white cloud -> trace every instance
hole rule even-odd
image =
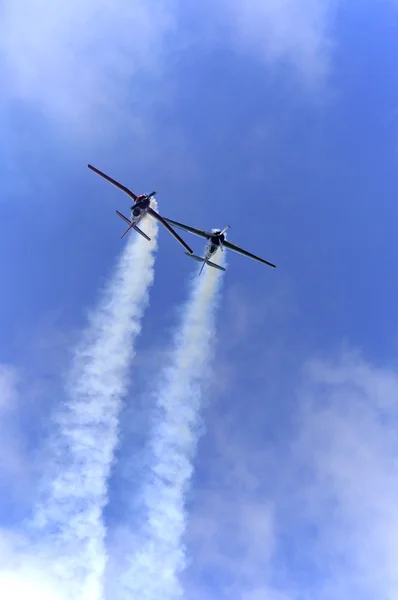
[[[36,558],[26,551],[26,540],[21,536],[13,534],[6,530],[0,530],[0,597],[5,600],[26,600],[27,597],[31,600],[66,600],[66,598],[59,588],[56,582],[50,580],[45,565],[39,563]]]
[[[2,4],[2,16],[0,26],[0,59],[5,75],[6,86],[2,90],[3,94],[34,104],[47,115],[58,120],[66,126],[79,124],[80,128],[95,127],[101,131],[108,129],[107,119],[117,116],[123,110],[127,103],[133,108],[135,101],[142,100],[143,88],[137,89],[132,77],[157,71],[163,59],[164,49],[163,45],[164,35],[174,29],[174,0],[89,0],[64,2],[60,0],[33,0],[27,4],[24,0],[5,0]],[[146,95],[150,102],[150,92]]]
[[[232,410],[207,423],[213,434],[204,441],[211,455],[206,470],[206,482],[197,489],[189,527],[188,546],[194,558],[187,575],[187,591],[196,600],[207,598],[257,600],[347,600],[352,598],[394,600],[398,597],[398,543],[396,534],[398,527],[398,402],[398,371],[371,365],[354,353],[343,353],[337,361],[312,361],[306,365],[299,391],[293,376],[290,389],[293,418],[288,424],[270,417],[266,433],[261,429],[240,428]],[[280,402],[276,390],[268,401],[261,397],[265,423],[271,412],[269,402]],[[206,581],[217,581],[216,593]]]
[[[29,568],[25,568],[20,571],[0,571],[0,592],[2,598],[17,600],[26,600],[27,597],[31,600],[65,600],[65,598],[56,588],[53,583],[48,583],[42,572],[33,570]]]
[[[151,76],[162,73],[171,51],[170,40],[182,39],[181,44],[190,47],[187,35],[179,26],[179,0],[91,0],[63,2],[59,0],[33,0],[27,3],[22,0],[3,0],[0,27],[0,67],[4,76],[3,96],[32,103],[47,117],[58,120],[66,129],[71,123],[84,131],[94,129],[103,133],[111,129],[111,121],[117,118],[128,122],[138,132],[142,133],[143,126],[138,108],[154,102],[153,83]],[[337,0],[220,0],[222,21],[231,24],[234,43],[253,50],[268,62],[285,61],[294,66],[306,82],[319,80],[327,72],[330,55],[330,35],[332,10]],[[215,18],[214,5],[206,15],[206,23]],[[204,24],[200,39],[207,37]],[[169,94],[162,86],[162,97]]]
[[[303,465],[311,475],[309,483],[301,487],[302,505],[305,509],[305,517],[315,525],[320,541],[311,552],[317,567],[324,573],[324,583],[315,595],[319,599],[377,598],[381,600],[391,600],[398,597],[398,534],[398,439],[396,434],[398,422],[398,374],[391,370],[373,367],[356,356],[344,355],[340,361],[332,365],[314,361],[309,366],[303,397],[305,407],[300,440],[296,448]]]
[[[226,10],[232,23],[234,38],[242,47],[253,51],[269,64],[287,62],[296,69],[301,79],[307,84],[318,83],[323,80],[329,69],[331,46],[331,30],[333,9],[337,0],[222,0],[226,5]]]
[[[20,391],[20,375],[17,369],[9,365],[0,364],[0,429],[1,451],[0,483],[2,490],[7,490],[7,498],[9,502],[11,497],[15,505],[15,492],[19,485],[23,489],[19,495],[28,493],[25,486],[27,465],[25,450],[19,423],[19,413],[22,409],[24,404]],[[53,583],[48,581],[45,568],[40,569],[38,564],[34,563],[30,555],[25,553],[26,545],[24,537],[0,527],[0,598],[5,599],[24,600],[28,597],[34,600],[62,600]]]
[[[8,365],[0,364],[0,410],[2,413],[7,411],[12,408],[16,401],[18,396],[17,387],[18,378],[16,370]]]
[[[21,478],[26,475],[25,471],[26,467],[24,452],[24,446],[21,434],[19,418],[18,414],[21,409],[21,399],[19,389],[19,374],[16,368],[9,365],[0,364],[0,434],[2,453],[1,457],[0,478],[0,482],[8,487],[13,482],[16,476]]]
[[[192,514],[189,527],[188,548],[193,555],[192,564],[186,574],[186,595],[197,600],[211,599],[252,600],[276,600],[278,592],[267,585],[270,573],[270,561],[274,548],[275,538],[273,512],[268,502],[255,498],[245,490],[239,490],[240,481],[228,495],[220,493],[221,490],[202,491],[198,498],[200,505]],[[211,581],[216,581],[218,586],[212,586]]]
[[[282,592],[276,591],[266,586],[260,587],[244,593],[242,597],[243,600],[292,600],[292,598]]]
[[[195,490],[195,505],[190,515],[187,540],[189,553],[194,557],[186,575],[187,595],[195,600],[213,599],[222,600],[287,600],[269,585],[271,562],[274,554],[276,538],[274,512],[271,498],[265,494],[263,483],[268,476],[263,450],[259,455],[253,449],[250,442],[243,442],[239,431],[225,423],[229,417],[223,414],[221,419],[211,422],[212,436],[203,441],[202,448],[210,445],[211,463],[206,474],[206,483]]]

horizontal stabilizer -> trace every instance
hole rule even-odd
[[[116,209],[116,214],[123,220],[127,223],[130,224],[131,224],[130,218],[129,220],[125,215],[124,215],[117,210]]]
[[[207,261],[207,265],[208,265],[214,268],[224,271],[226,270],[225,268],[210,261]]]
[[[192,258],[199,262],[204,262],[205,259],[201,257],[197,256],[193,254],[191,254],[187,252],[184,253],[191,258]]]
[[[116,210],[117,215],[123,220],[127,223],[129,223],[129,227],[128,228],[123,234],[121,237],[122,239],[132,228],[149,241],[152,239],[140,229],[137,225],[133,225],[129,219],[124,215],[118,211]]]
[[[133,227],[135,230],[136,231],[147,240],[150,241],[151,239],[148,235],[143,232],[137,225],[133,226]]]

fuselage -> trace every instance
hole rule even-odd
[[[217,251],[222,245],[225,239],[225,235],[220,233],[214,233],[214,234],[210,239],[206,249],[206,253],[205,260],[210,260],[210,259]]]
[[[135,225],[139,223],[146,213],[150,205],[150,197],[144,194],[139,196],[138,196],[134,204],[130,208],[131,212],[130,217],[131,222]]]

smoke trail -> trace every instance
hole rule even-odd
[[[89,324],[75,353],[72,370],[67,379],[67,401],[57,419],[57,437],[52,439],[51,458],[57,471],[46,484],[45,499],[38,509],[32,527],[42,557],[55,580],[61,582],[65,598],[73,600],[98,600],[103,597],[102,582],[106,559],[104,544],[105,530],[102,520],[102,510],[107,500],[107,482],[118,438],[118,418],[122,399],[127,390],[134,344],[148,299],[148,291],[154,276],[154,254],[157,244],[157,223],[147,217],[143,223],[143,229],[153,240],[149,242],[133,232],[118,263],[115,273],[106,287],[99,303],[89,320]]]
[[[206,267],[201,277],[194,280],[191,297],[184,310],[180,329],[176,333],[170,367],[165,370],[156,398],[156,410],[149,452],[150,474],[144,487],[143,496],[146,524],[145,531],[137,543],[136,551],[129,570],[123,578],[120,598],[128,600],[175,600],[183,594],[177,577],[185,565],[185,550],[182,540],[186,524],[185,500],[193,469],[193,460],[200,431],[200,409],[204,383],[211,354],[214,332],[214,318],[220,280],[219,271]]]

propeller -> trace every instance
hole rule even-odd
[[[149,199],[153,197],[157,194],[157,191],[156,190],[151,193],[152,194],[147,195],[147,196]]]
[[[216,229],[212,229],[212,233],[217,236],[219,236],[224,235],[227,230],[231,227],[229,224],[228,226],[223,229],[224,230]]]
[[[217,235],[221,237],[221,236],[225,234],[227,230],[232,226],[228,225],[221,231],[219,231]],[[224,248],[223,243],[220,243],[221,250],[224,251]]]

